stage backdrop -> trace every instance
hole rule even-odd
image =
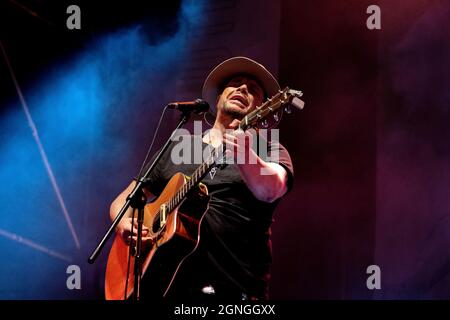
[[[0,252],[4,255],[0,267],[0,299],[103,299],[104,272],[111,239],[93,266],[85,262],[109,226],[109,205],[139,171],[163,108],[168,102],[200,98],[203,81],[211,68],[228,57],[244,55],[260,61],[277,76],[282,87],[288,86],[304,91],[305,109],[284,116],[279,127],[281,140],[291,154],[295,171],[295,186],[281,202],[274,215],[271,299],[429,299],[450,297],[449,269],[450,265],[449,162],[450,39],[446,26],[450,16],[450,4],[445,0],[420,1],[318,1],[270,0],[166,1],[162,4],[144,4],[122,1],[106,6],[85,1],[7,1],[0,3],[0,206]],[[156,150],[175,126],[178,114],[172,110],[166,114],[155,145]],[[81,30],[69,30],[66,25],[68,5],[78,4],[81,11]],[[380,29],[370,29],[367,22],[377,14]],[[370,288],[371,280],[375,266],[380,288]],[[72,276],[79,271],[81,276],[79,286],[75,287]]]

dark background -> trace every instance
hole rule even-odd
[[[283,0],[271,3],[279,15],[275,23],[267,16],[267,30],[276,24],[278,41],[269,48],[278,56],[275,60],[263,50],[251,57],[277,67],[279,83],[304,91],[305,109],[283,118],[280,128],[281,141],[290,151],[296,174],[295,188],[283,200],[275,213],[273,229],[274,262],[272,272],[271,298],[278,299],[433,299],[450,297],[449,219],[450,101],[450,37],[447,26],[450,16],[450,4],[446,1],[305,1]],[[1,262],[4,273],[15,274],[0,279],[0,298],[26,299],[73,298],[101,299],[106,251],[93,267],[84,262],[107,227],[109,203],[134,175],[142,160],[159,116],[161,103],[180,98],[193,99],[200,96],[202,81],[212,67],[225,58],[246,53],[250,45],[226,20],[217,30],[211,27],[212,16],[235,7],[243,12],[235,25],[245,25],[241,32],[265,33],[260,30],[251,31],[252,17],[264,4],[259,1],[205,1],[192,18],[197,32],[194,38],[188,34],[189,55],[170,50],[174,63],[159,70],[159,63],[145,61],[147,70],[155,71],[155,79],[139,75],[118,81],[118,87],[108,81],[120,74],[140,68],[142,60],[128,60],[129,65],[114,74],[112,62],[101,74],[110,91],[118,95],[100,113],[102,124],[101,139],[89,138],[90,130],[95,133],[96,121],[76,128],[87,135],[88,144],[72,153],[74,158],[83,158],[83,171],[66,159],[55,167],[80,237],[81,249],[75,248],[62,216],[55,212],[49,219],[39,217],[39,207],[51,212],[60,211],[49,183],[39,191],[27,181],[22,182],[29,188],[23,199],[34,199],[33,210],[22,210],[8,204],[11,192],[22,194],[21,183],[11,187],[10,181],[2,181],[1,202],[7,209],[0,223],[0,229],[46,245],[71,255],[72,263],[80,265],[83,273],[83,289],[76,292],[65,289],[65,268],[68,264],[38,252],[4,232],[0,245],[12,258]],[[29,109],[38,115],[39,89],[47,73],[54,73],[97,45],[98,39],[107,36],[120,37],[120,31],[139,23],[146,47],[157,48],[183,30],[182,1],[165,1],[163,5],[124,1],[106,5],[92,1],[5,1],[0,4],[0,38],[25,97],[30,97]],[[0,64],[0,116],[9,126],[3,125],[0,143],[6,145],[15,139],[16,122],[10,123],[10,113],[22,111],[3,55]],[[202,51],[197,43],[207,43],[228,29],[234,34],[234,49]],[[65,9],[70,4],[79,4],[82,11],[82,31],[67,30]],[[380,265],[382,289],[373,291],[366,288],[367,266]],[[368,30],[366,8],[375,3],[381,8],[381,30]],[[57,164],[64,142],[60,141],[49,149],[49,160]],[[160,136],[168,133],[175,124],[176,116],[168,116]],[[51,145],[56,131],[42,129],[44,145]],[[36,149],[32,162],[44,172],[40,179],[48,181]],[[61,285],[29,284],[41,277]],[[20,130],[32,137],[23,116]],[[27,223],[31,214],[39,224]],[[136,89],[116,93],[129,86]],[[38,127],[45,119],[35,120]],[[10,169],[12,179],[18,173]],[[176,79],[188,79],[180,84]],[[28,165],[19,168],[26,172]],[[140,81],[130,84],[129,79]]]

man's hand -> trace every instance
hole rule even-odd
[[[117,226],[116,229],[117,233],[121,236],[121,239],[128,245],[136,245],[137,241],[137,219],[134,219],[134,224],[132,229],[132,218],[124,217]],[[144,224],[142,227],[142,243],[143,245],[151,243],[152,239],[148,236],[149,230]]]
[[[241,130],[236,130],[231,134],[226,132],[223,137],[223,141],[226,146],[225,154],[227,158],[227,163],[231,157],[237,165],[242,178],[255,197],[260,200],[266,202],[272,202],[284,195],[287,191],[287,171],[280,164],[272,162],[266,162],[258,156],[252,147],[255,131],[251,129],[244,132]],[[239,126],[239,120],[234,120],[230,126],[233,130]]]
[[[116,232],[127,245],[131,243],[135,244],[137,240],[137,219],[134,219],[133,234],[131,234],[132,209],[133,208],[129,207],[125,214],[116,227]],[[126,202],[128,196],[132,191],[136,185],[136,181],[131,181],[128,187],[120,193],[112,203],[110,209],[110,215],[111,221],[113,221]],[[149,233],[149,229],[143,225],[142,240],[144,245],[152,242],[152,238],[148,237]],[[147,198],[152,198],[153,196],[148,190],[144,189]]]
[[[254,129],[252,129],[245,131],[240,130],[236,130],[232,132],[225,132],[223,137],[223,141],[226,146],[225,156],[229,159],[233,159],[233,162],[239,164],[256,164],[257,156],[253,149],[253,144],[254,136],[256,133]],[[238,126],[239,122],[238,120],[234,120],[230,126],[234,129]]]

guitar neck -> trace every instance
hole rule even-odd
[[[289,89],[287,88],[282,91],[277,93],[271,98],[251,112],[246,115],[241,121],[238,128],[243,131],[247,130],[250,127],[262,119],[263,119],[268,115],[278,109],[282,104],[281,98],[284,93]]]
[[[219,151],[218,153],[219,148],[213,148],[212,146],[211,155],[207,159],[207,160],[200,165],[189,178],[187,182],[183,185],[169,201],[167,204],[168,212],[170,212],[177,207],[189,192],[195,187],[196,187],[206,174],[211,170],[219,156]]]

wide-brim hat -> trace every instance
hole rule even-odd
[[[216,103],[216,100],[226,81],[231,79],[233,76],[241,74],[248,75],[252,77],[259,82],[267,97],[271,97],[280,90],[280,86],[274,76],[261,64],[249,58],[242,56],[237,56],[228,59],[219,64],[210,72],[205,81],[203,86],[202,95],[203,99],[207,101],[213,109]]]

